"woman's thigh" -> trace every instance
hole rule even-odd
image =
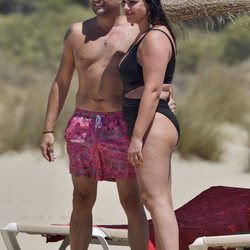
[[[172,123],[167,117],[160,113],[156,113],[153,122],[149,131],[146,138],[143,149],[143,165],[137,168],[136,169],[137,178],[138,184],[141,190],[153,195],[159,194],[170,191],[171,177],[171,157],[174,150],[176,146],[178,139],[178,134],[176,129]]]

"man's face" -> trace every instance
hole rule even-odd
[[[119,7],[120,5],[119,0],[90,0],[91,2],[91,6],[93,11],[96,15],[111,14],[113,12],[119,11]]]

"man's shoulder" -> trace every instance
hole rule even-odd
[[[90,26],[93,21],[93,18],[86,20],[73,23],[69,26],[66,32],[65,31],[64,40],[65,40],[69,37],[82,36],[84,35],[83,32],[84,27]]]
[[[75,33],[79,32],[82,33],[83,27],[86,27],[92,25],[93,21],[94,23],[94,18],[90,18],[90,19],[85,20],[73,23],[70,26],[70,30],[71,28],[72,32],[77,32]]]

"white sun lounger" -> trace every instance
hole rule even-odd
[[[222,247],[225,249],[232,247],[236,248],[238,250],[242,250],[247,247],[250,247],[250,234],[238,234],[236,235],[218,236],[214,236],[200,237],[195,240],[194,243],[189,246],[189,250],[206,250],[210,247]]]
[[[21,248],[18,242],[17,237],[18,233],[24,233],[32,235],[53,236],[66,236],[59,248],[59,250],[65,250],[69,244],[69,225],[30,225],[14,223],[9,223],[8,225],[0,230],[7,249],[8,250],[20,250]],[[200,237],[195,240],[189,247],[190,250],[206,250],[210,247],[223,247],[226,249],[230,247],[234,247],[238,250],[242,250],[246,247],[250,247],[250,234],[236,234],[238,235],[216,236]],[[111,245],[128,246],[127,233],[127,229],[113,228],[98,226],[99,227],[94,226],[92,232],[92,237],[91,244],[100,244],[104,250],[109,250]]]
[[[30,225],[14,223],[9,223],[6,227],[0,229],[4,242],[6,246],[7,250],[20,250],[21,248],[18,242],[17,237],[18,233],[24,233],[32,235],[53,236],[53,235],[62,236],[66,236],[59,248],[59,250],[65,250],[69,244],[69,226],[65,225]],[[94,226],[92,232],[92,237],[91,244],[100,244],[104,250],[110,250],[109,246],[112,245],[128,246],[127,233],[127,229],[116,229],[103,227],[99,227]]]

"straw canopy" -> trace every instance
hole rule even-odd
[[[176,23],[189,20],[206,17],[214,17],[218,16],[231,17],[237,16],[246,13],[250,14],[250,0],[162,0],[162,3],[164,11],[167,16],[172,22]]]

